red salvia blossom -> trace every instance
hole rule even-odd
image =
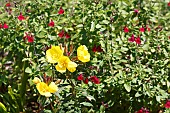
[[[129,31],[128,27],[124,27],[124,31],[125,33],[129,32]]]
[[[136,44],[141,44],[141,40],[140,37],[137,37],[135,40]]]
[[[167,5],[170,7],[170,3],[169,1]]]
[[[142,26],[139,30],[141,31],[139,32],[145,32],[145,28],[143,27]]]
[[[100,84],[100,82],[99,78],[98,78],[95,76],[91,76],[90,79],[93,83],[98,84]]]
[[[135,40],[134,34],[132,34],[131,38],[127,39],[131,42],[134,42]]]
[[[88,80],[89,81],[87,77],[83,82],[86,84],[88,84]]]
[[[18,15],[18,20],[23,21],[21,20],[25,20],[25,18],[22,14],[21,12],[19,16]]]
[[[149,113],[149,110],[146,108],[142,107],[141,109],[134,113]]]
[[[29,43],[32,43],[34,40],[34,38],[32,34],[31,33],[27,34],[29,33],[25,33],[26,37],[25,35],[24,40],[27,39]]]
[[[83,74],[79,74],[81,75],[77,76],[77,80],[82,81],[84,79]]]
[[[8,26],[5,22],[3,26],[4,29],[8,29]]]
[[[94,47],[92,49],[93,52],[103,52],[103,50],[100,45],[98,46],[94,45]]]
[[[165,108],[170,108],[170,101],[168,99],[165,105],[164,104]]]
[[[146,28],[149,33],[151,30],[149,26],[147,24]]]
[[[67,32],[65,35],[65,36],[67,39],[71,37],[70,36]]]
[[[60,31],[58,35],[60,38],[64,37],[65,32],[64,31],[63,29],[61,32]]]
[[[60,11],[59,9],[58,14],[60,14],[60,15],[64,13],[64,9],[63,11],[62,7],[60,7]]]
[[[139,10],[135,9],[134,8],[134,13],[138,14],[139,12]]]
[[[6,7],[10,7],[12,5],[10,3],[6,3]]]
[[[54,27],[54,21],[52,19],[49,24],[48,25],[48,26],[53,27]]]

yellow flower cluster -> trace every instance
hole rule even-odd
[[[48,62],[53,63],[58,63],[55,67],[57,71],[62,72],[60,73],[66,72],[66,68],[67,69],[71,72],[74,72],[76,69],[77,65],[76,63],[71,61],[69,58],[69,57],[63,55],[63,50],[58,46],[52,46],[50,50],[49,48],[46,52],[46,57]],[[78,59],[83,62],[87,62],[90,61],[90,53],[89,55],[88,50],[86,46],[84,45],[80,45],[82,46],[78,47],[77,52]]]
[[[33,80],[33,81],[36,85],[36,87],[39,93],[44,96],[46,97],[50,97],[53,95],[50,93],[54,93],[57,92],[58,88],[56,84],[53,82],[50,83],[48,87],[48,84],[47,84],[43,82],[40,82],[42,81],[38,78],[36,76]]]

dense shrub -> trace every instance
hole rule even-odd
[[[42,113],[104,113],[145,113],[168,112],[170,106],[169,103],[170,84],[169,80],[170,70],[170,26],[170,2],[166,0],[165,1],[159,0],[83,0],[37,0],[33,1],[28,0],[19,2],[6,2],[0,9],[0,61],[0,112],[7,113],[31,112]]]

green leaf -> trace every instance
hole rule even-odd
[[[32,71],[28,66],[25,70],[26,73],[32,73]]]
[[[95,27],[95,24],[92,20],[91,24],[91,28],[90,31],[94,31]]]
[[[125,83],[124,86],[127,92],[130,92],[131,91],[131,87],[129,83]]]
[[[110,21],[106,20],[101,21],[105,24],[109,24],[109,22]]]
[[[149,44],[145,44],[142,48],[144,49],[142,50],[148,50],[149,48]]]
[[[81,102],[83,103],[79,103],[85,106],[89,106],[87,107],[93,106],[91,103],[87,102]]]
[[[0,102],[0,113],[7,113],[6,108],[7,107],[3,106],[5,105]]]
[[[93,96],[89,95],[85,97],[87,97],[90,101],[92,100],[96,101],[96,100]]]

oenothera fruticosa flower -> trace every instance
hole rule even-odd
[[[37,84],[36,87],[39,93],[44,96],[49,97],[53,95],[50,93],[55,93],[58,89],[57,85],[53,82],[50,83],[48,87],[48,84],[44,83],[45,82],[41,82]]]
[[[55,67],[57,71],[62,72],[60,73],[66,72],[66,68],[67,69],[71,72],[74,72],[76,70],[77,64],[76,63],[71,61],[69,58],[70,57],[64,56],[63,56],[58,59],[58,63]]]
[[[36,77],[32,80],[34,81],[32,82],[36,84],[41,82],[41,80],[37,77]]]
[[[46,57],[48,62],[53,63],[57,63],[59,58],[62,56],[63,56],[63,50],[58,46],[52,46],[50,50],[49,48],[46,52]]]
[[[90,55],[86,46],[84,45],[82,45],[78,47],[77,52],[78,59],[83,62],[89,62],[90,60]]]

